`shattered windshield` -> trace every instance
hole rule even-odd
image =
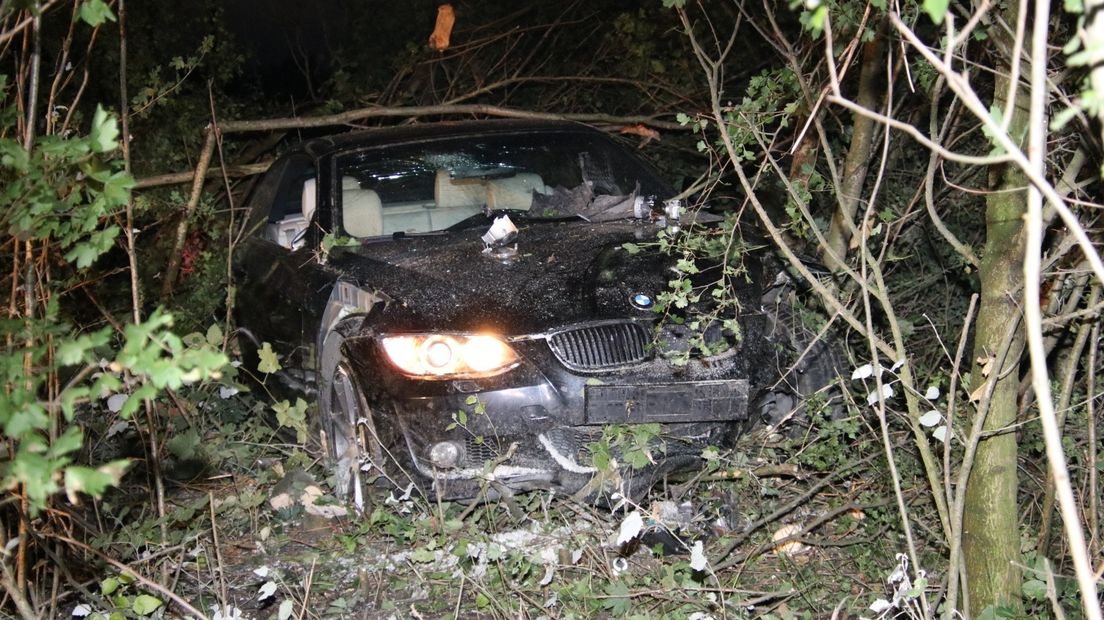
[[[600,135],[563,132],[468,137],[368,149],[343,156],[338,162],[341,223],[346,234],[361,238],[401,233],[426,233],[484,223],[477,215],[499,211],[522,212],[527,219],[580,217],[597,222],[633,217],[636,198],[663,196],[667,189],[646,166]]]

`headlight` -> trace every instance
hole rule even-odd
[[[481,335],[420,334],[391,336],[382,338],[383,347],[391,363],[407,375],[430,379],[470,378],[491,376],[502,373],[516,365],[518,355],[504,342],[495,336]]]

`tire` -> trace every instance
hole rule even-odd
[[[336,367],[324,388],[327,393],[321,399],[321,422],[327,436],[323,443],[328,446],[329,465],[334,481],[333,486],[336,497],[356,507],[357,511],[362,513],[366,510],[370,482],[377,477],[372,470],[374,465],[384,463],[384,451],[378,440],[373,412],[367,404],[362,390],[350,366],[343,359]]]

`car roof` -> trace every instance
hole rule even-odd
[[[410,125],[387,127],[350,132],[311,139],[301,143],[294,149],[318,157],[353,148],[371,147],[431,139],[500,134],[579,132],[606,135],[602,132],[585,124],[568,121],[504,119],[491,120],[429,122]]]

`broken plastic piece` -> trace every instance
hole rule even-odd
[[[664,210],[667,228],[670,233],[677,233],[680,229],[680,219],[682,207],[682,200],[678,199],[671,199],[664,202]]]

